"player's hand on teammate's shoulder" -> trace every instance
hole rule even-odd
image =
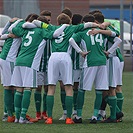
[[[96,28],[91,28],[93,29],[89,31],[90,36],[91,35],[94,35],[99,33],[99,30],[95,29]]]

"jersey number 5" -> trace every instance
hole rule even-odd
[[[30,35],[34,34],[35,31],[29,31],[25,38],[26,39],[28,39],[28,42],[26,42],[25,41],[24,46],[29,46],[31,44],[32,40],[32,36]]]

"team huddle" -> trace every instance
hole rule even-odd
[[[122,84],[122,76],[124,61],[120,49],[120,44],[122,40],[119,38],[120,32],[120,28],[115,26],[115,22],[111,22],[105,18],[101,11],[97,10],[92,11],[83,16],[79,14],[73,14],[69,8],[65,8],[57,18],[57,25],[51,25],[51,12],[45,10],[40,13],[40,15],[34,14],[29,14],[25,20],[18,18],[12,18],[5,26],[0,39],[6,40],[0,55],[1,83],[4,88],[4,112],[3,121],[19,123],[34,123],[44,119],[46,124],[53,124],[53,118],[52,114],[54,103],[54,95],[57,82],[60,82],[60,94],[63,111],[63,116],[58,120],[65,120],[66,124],[82,123],[82,111],[84,103],[85,91],[91,91],[94,83],[95,93],[95,99],[93,113],[89,123],[95,124],[99,119],[103,123],[116,123],[122,120],[123,115],[122,108],[123,103]],[[30,104],[30,100],[32,89],[35,89],[34,94],[34,98],[36,111],[36,118],[31,118],[27,113]],[[110,116],[106,119],[106,107],[108,103],[110,110]],[[44,92],[42,97],[42,88]],[[41,105],[43,106],[41,111]]]

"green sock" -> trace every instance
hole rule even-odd
[[[54,96],[52,95],[47,95],[46,99],[47,103],[46,102],[47,108],[48,117],[52,117],[52,114],[54,102]]]
[[[22,102],[22,106],[21,115],[19,115],[25,119],[26,118],[26,114],[28,110],[30,104],[31,90],[24,90]]]
[[[13,99],[12,90],[6,89],[4,89],[4,103],[6,107],[8,115],[9,116],[13,116],[13,105],[12,107]]]
[[[65,90],[62,90],[61,88],[61,94],[60,92],[62,106],[63,110],[66,110],[65,100],[66,96],[66,94]]]
[[[13,104],[12,102],[13,106],[12,104],[13,108],[13,114],[15,111],[14,103],[14,99],[16,91],[15,88],[12,93],[13,97]]]
[[[119,107],[120,111],[122,111],[122,107],[124,98],[122,94],[123,93],[116,93],[117,101],[117,106]]]
[[[41,92],[36,90],[34,93],[34,98],[35,102],[36,112],[41,112],[41,103],[42,99]]]
[[[47,94],[48,93],[44,92],[43,97],[43,112],[46,112],[47,110],[46,100]]]
[[[101,106],[102,100],[102,91],[99,91],[97,90],[95,91],[96,95],[94,106],[94,109],[93,116],[97,117],[98,116],[98,112]]]
[[[71,96],[66,96],[65,102],[67,113],[67,117],[70,118],[71,118],[72,112],[73,101],[73,97]]]
[[[117,105],[116,103],[116,113],[122,112],[121,111]]]
[[[79,89],[77,97],[77,116],[80,117],[82,116],[82,110],[84,102],[85,92],[84,90]]]
[[[74,110],[77,110],[77,99],[78,91],[79,90],[75,89],[74,88],[73,99]]]
[[[110,107],[110,118],[112,119],[116,119],[116,106],[117,102],[116,104],[117,100],[116,102],[116,96],[109,96],[108,99],[108,103]]]
[[[19,119],[20,118],[21,108],[22,99],[23,93],[21,92],[16,91],[14,98],[14,100],[15,112],[16,118]]]

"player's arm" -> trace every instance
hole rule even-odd
[[[2,39],[0,40],[6,40],[8,37],[9,39],[8,34],[2,34],[0,38]]]
[[[110,30],[105,30],[97,29],[93,29],[90,31],[89,32],[90,35],[100,34],[104,34],[112,37],[116,37],[116,33]]]
[[[55,30],[54,35],[53,33],[53,38],[56,38],[60,36],[63,32],[65,28],[69,26],[68,24],[63,24],[62,26]]]
[[[106,51],[105,50],[106,55],[112,54],[119,46],[122,41],[119,37],[115,37],[113,40],[114,42],[112,46]]]
[[[8,32],[8,29],[14,21],[18,20],[18,18],[14,17],[16,18],[13,18],[7,22],[5,26],[4,27],[3,32],[2,30],[2,35],[7,33],[5,32]]]
[[[109,22],[103,22],[103,23],[99,25],[101,29],[106,29],[107,27],[111,25],[111,23]]]
[[[37,27],[44,28],[48,28],[49,24],[43,22],[39,20],[33,20],[33,22],[31,22],[37,26]]]
[[[84,59],[89,52],[85,52],[81,50],[81,49],[77,44],[73,38],[71,37],[69,40],[69,44],[73,46],[72,47],[76,50],[77,53],[81,54],[81,55]]]
[[[17,36],[11,33],[7,34],[5,34],[1,35],[1,40],[5,40],[9,38],[19,38]]]
[[[8,32],[8,28],[12,25],[11,24],[9,20],[4,27],[4,28],[2,32],[2,36],[3,35],[7,32]]]
[[[94,27],[99,27],[99,24],[92,22],[87,22],[85,23],[84,24],[84,29]]]
[[[24,19],[19,19],[9,27],[8,32],[12,33],[13,28],[15,28],[17,24],[23,20]]]
[[[31,28],[35,28],[38,27],[34,24],[30,22],[26,22],[22,25],[23,28],[27,28],[27,29]]]

